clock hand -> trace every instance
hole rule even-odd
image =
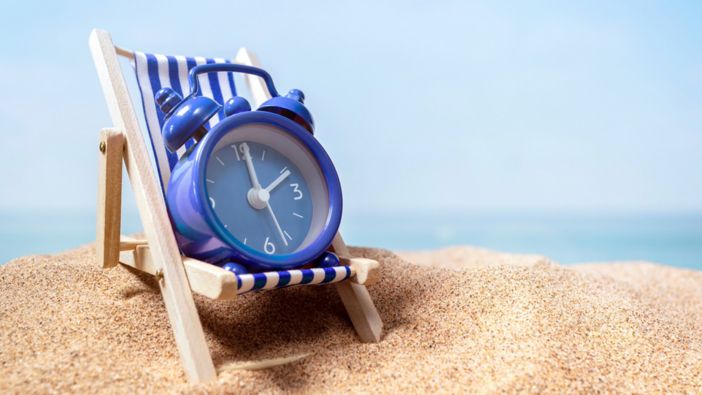
[[[282,174],[267,187],[264,189],[269,192],[269,193],[287,178],[291,174],[290,170],[287,170]]]
[[[276,217],[270,204],[268,201],[266,206],[272,218],[280,236],[284,242],[285,246],[288,246],[288,243],[286,239],[282,229]]]
[[[248,144],[242,142],[241,146],[244,152],[244,158],[246,162],[247,168],[253,187],[252,191],[261,191],[262,188],[256,174]],[[267,198],[263,201],[271,216],[281,238],[287,247],[288,243],[280,225]],[[291,173],[287,171],[272,183],[268,188],[272,189],[285,179]],[[266,190],[264,191],[268,192],[270,191]]]
[[[246,143],[241,143],[241,147],[243,147],[244,153],[244,158],[246,162],[247,168],[252,184],[255,189],[260,189],[261,187],[254,168],[253,163],[248,144]]]

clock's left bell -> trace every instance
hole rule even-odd
[[[165,121],[162,131],[165,145],[173,153],[191,138],[201,139],[207,131],[204,127],[212,116],[213,116],[220,110],[221,106],[213,100],[204,96],[195,96],[187,98],[184,101],[179,94],[172,89],[166,87],[158,91],[155,96],[155,101],[165,115]]]

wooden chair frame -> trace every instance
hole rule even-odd
[[[237,280],[234,274],[216,266],[190,258],[181,256],[168,216],[164,199],[157,181],[118,59],[118,56],[133,58],[133,53],[115,46],[108,32],[96,29],[90,33],[89,44],[114,127],[100,130],[96,252],[98,263],[105,269],[121,263],[157,277],[183,366],[189,381],[196,383],[214,380],[217,375],[194,302],[192,291],[212,299],[234,299],[237,293]],[[351,269],[352,278],[335,284],[342,301],[361,340],[365,342],[376,342],[381,339],[382,321],[365,286],[374,280],[378,265],[376,261],[351,257],[341,235],[337,234],[331,247]],[[136,201],[146,240],[137,240],[120,235],[121,207],[122,162],[125,166]],[[247,76],[246,81],[256,107],[268,98],[268,92],[262,80],[253,76]],[[243,47],[238,52],[234,62],[259,66],[257,58]]]

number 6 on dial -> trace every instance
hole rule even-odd
[[[267,254],[271,255],[275,253],[275,245],[271,242],[268,240],[271,238],[267,237],[265,240],[264,245],[264,250]]]

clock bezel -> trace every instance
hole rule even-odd
[[[267,269],[282,270],[301,266],[314,260],[330,246],[340,224],[343,204],[339,178],[331,159],[321,145],[309,132],[293,121],[274,113],[259,111],[252,111],[238,114],[227,117],[212,128],[198,144],[195,161],[197,165],[193,175],[193,186],[196,190],[194,196],[200,212],[204,214],[204,220],[219,239],[236,253],[235,259],[254,269]],[[210,205],[207,198],[206,171],[210,158],[221,139],[236,128],[257,123],[275,127],[288,134],[300,143],[312,156],[319,167],[327,189],[328,210],[321,230],[316,238],[306,246],[294,252],[285,254],[270,255],[244,244],[229,232]]]

